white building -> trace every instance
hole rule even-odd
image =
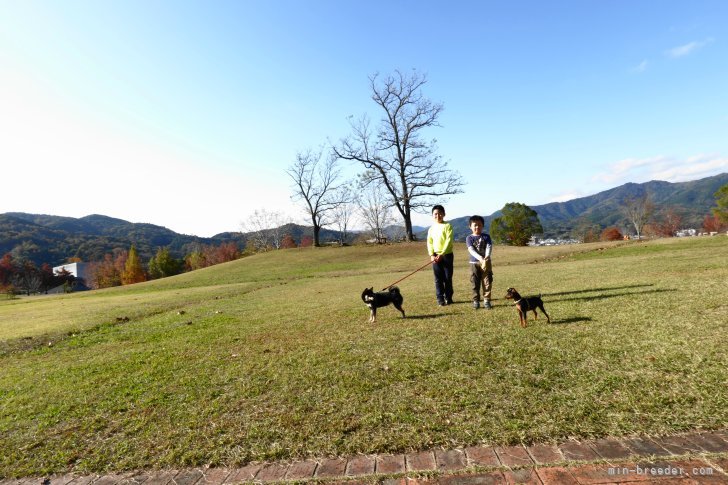
[[[78,279],[82,279],[87,286],[91,281],[91,276],[90,272],[91,268],[90,263],[76,262],[58,266],[53,268],[53,273],[56,274],[60,273],[64,269]]]

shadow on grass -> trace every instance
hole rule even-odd
[[[643,288],[655,286],[652,284],[634,284],[636,285],[631,285],[611,287],[607,287],[586,289],[581,290],[569,291],[554,293],[543,293],[542,297],[543,296],[557,296],[575,294],[594,292],[616,290],[620,290],[638,288]]]
[[[406,319],[411,320],[431,319],[440,318],[448,316],[452,316],[451,315],[445,314],[428,314],[424,315],[407,315]]]
[[[548,299],[545,303],[551,302],[570,301],[589,301],[606,299],[624,296],[639,296],[652,294],[671,292],[676,292],[678,289],[655,289],[657,290],[652,290],[633,292],[626,292],[606,294],[601,295],[587,296],[568,298]]]
[[[593,321],[591,317],[586,317],[576,316],[578,317],[574,317],[560,320],[551,320],[551,324],[569,324],[585,322],[589,322]]]

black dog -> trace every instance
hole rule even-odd
[[[405,318],[405,313],[402,307],[403,297],[397,287],[391,287],[388,291],[374,292],[372,287],[364,290],[361,297],[364,302],[370,309],[370,315],[369,322],[374,323],[376,322],[376,312],[377,308],[386,306],[392,304],[402,313],[402,317]]]
[[[525,328],[527,324],[527,312],[532,310],[537,320],[538,316],[536,309],[539,308],[547,318],[547,323],[550,323],[549,315],[546,313],[543,302],[540,296],[527,297],[523,297],[512,287],[507,290],[505,298],[513,300],[518,311],[521,326]]]

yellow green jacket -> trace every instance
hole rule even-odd
[[[428,231],[427,240],[428,254],[448,254],[453,252],[453,229],[449,222],[443,222],[442,224],[436,223],[431,226]]]

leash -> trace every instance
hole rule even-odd
[[[409,277],[433,263],[433,261],[430,261],[406,276],[398,280],[386,287],[381,290],[382,291],[390,289],[391,287]]]

